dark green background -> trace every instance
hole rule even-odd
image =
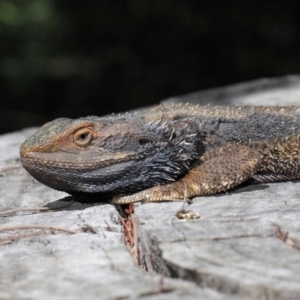
[[[26,126],[38,125],[57,117],[78,117],[92,114],[101,115],[156,103],[165,98],[204,89],[265,77],[269,77],[300,73],[299,3],[288,1],[205,1],[131,0],[127,1],[103,0],[91,1],[77,0],[0,0],[0,133],[16,130]]]

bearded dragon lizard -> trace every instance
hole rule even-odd
[[[36,180],[52,188],[72,194],[95,194],[99,202],[107,195],[111,196],[111,203],[120,204],[142,201],[148,202],[157,201],[171,201],[198,196],[216,194],[230,189],[250,179],[256,182],[269,182],[300,179],[300,107],[275,107],[197,106],[186,104],[166,104],[152,108],[125,114],[102,117],[91,116],[74,120],[66,118],[60,118],[46,124],[24,142],[20,149],[21,160],[24,167]]]

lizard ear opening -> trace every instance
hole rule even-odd
[[[149,143],[152,143],[152,140],[148,139],[143,137],[144,138],[140,138],[139,141],[138,139],[139,145],[143,146]]]
[[[78,130],[74,135],[74,143],[78,146],[82,147],[87,146],[92,142],[93,138],[93,133],[90,129],[86,128],[85,128]]]

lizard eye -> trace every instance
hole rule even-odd
[[[91,130],[85,128],[78,131],[74,134],[74,141],[77,146],[86,146],[90,144],[93,139],[93,135]]]

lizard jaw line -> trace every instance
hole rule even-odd
[[[126,157],[114,159],[100,160],[96,160],[89,163],[78,162],[73,160],[67,161],[62,161],[58,162],[54,160],[47,158],[37,158],[36,156],[32,155],[25,155],[27,156],[22,156],[21,159],[23,166],[25,167],[27,166],[31,168],[38,165],[43,166],[62,168],[84,169],[86,168],[90,169],[91,168],[100,169],[98,168],[104,167],[111,166],[131,161],[136,161],[137,159],[141,159],[145,156],[139,155],[134,155]]]

